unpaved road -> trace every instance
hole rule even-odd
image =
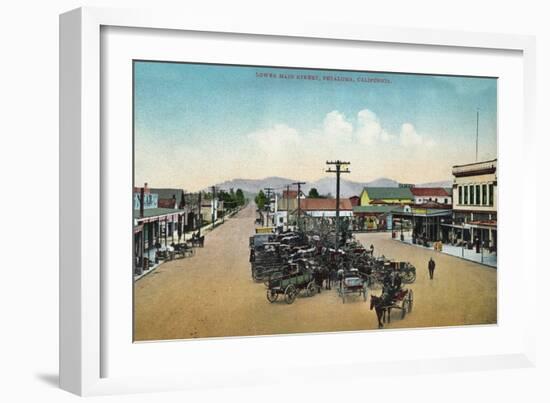
[[[271,305],[266,298],[265,285],[252,281],[250,273],[248,239],[254,231],[254,206],[250,205],[206,236],[204,248],[198,249],[194,257],[168,262],[135,283],[134,337],[135,341],[313,332],[377,329],[376,315],[360,297],[350,297],[344,305],[334,289],[311,297],[299,297],[291,306],[279,301]],[[496,323],[496,270],[471,262],[392,241],[387,233],[376,234],[361,234],[356,237],[367,245],[374,244],[375,253],[412,262],[417,268],[417,281],[411,286],[415,298],[413,312],[401,320],[399,312],[395,311],[387,328],[394,328]],[[436,261],[435,280],[428,279],[427,262],[431,255]]]

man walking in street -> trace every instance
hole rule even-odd
[[[428,264],[428,268],[429,272],[430,280],[433,280],[433,278],[435,267],[436,266],[435,262],[431,256]]]

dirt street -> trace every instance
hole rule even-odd
[[[272,304],[267,301],[265,286],[252,280],[250,272],[248,239],[254,231],[254,206],[250,205],[206,236],[205,247],[197,249],[194,257],[168,262],[135,283],[135,326],[134,337],[136,341],[193,338],[373,329],[377,328],[376,315],[360,297],[350,297],[344,305],[334,289],[311,297],[300,297],[290,306],[280,300]],[[392,321],[386,328],[487,324],[496,322],[496,295],[497,273],[494,269],[446,255],[393,241],[388,233],[361,234],[356,237],[367,246],[374,245],[376,255],[383,254],[391,258],[407,260],[417,266],[417,281],[411,285],[415,298],[413,311],[402,320],[397,310],[392,315]],[[436,261],[435,278],[429,281],[427,263],[430,256]]]

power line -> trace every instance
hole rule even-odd
[[[325,171],[328,173],[336,173],[336,213],[335,228],[336,232],[335,249],[338,249],[340,241],[340,225],[339,221],[340,213],[340,175],[343,173],[350,173],[348,166],[350,165],[350,161],[346,162],[338,160],[334,161],[327,161],[326,164],[330,166],[335,166],[336,170],[329,168]]]

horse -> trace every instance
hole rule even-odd
[[[324,288],[327,290],[331,290],[330,277],[330,272],[328,268],[322,266],[317,269],[319,273],[319,283],[321,288],[324,284]]]
[[[383,298],[379,296],[371,295],[370,311],[374,308],[377,316],[378,324],[378,328],[383,328],[383,322],[385,321],[386,313],[387,311],[389,315],[389,308],[386,306],[384,304]]]

